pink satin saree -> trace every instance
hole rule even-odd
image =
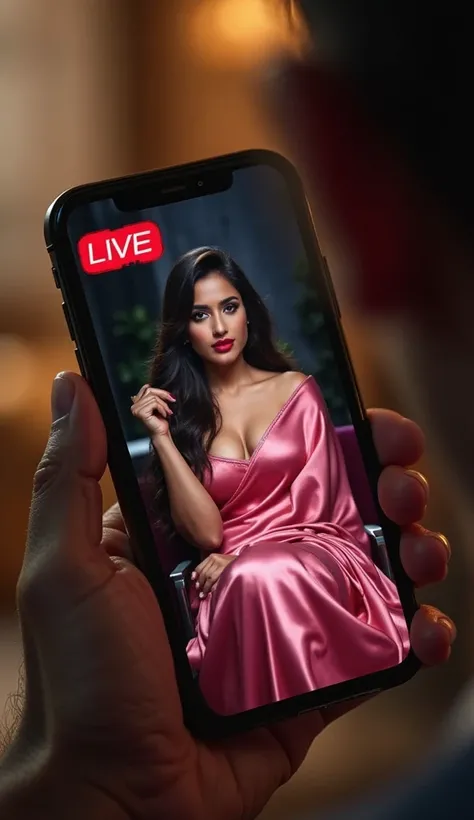
[[[196,619],[196,636],[186,647],[191,665],[199,674],[199,685],[210,706],[221,715],[237,713],[397,665],[409,651],[408,631],[395,585],[372,562],[368,540],[350,490],[341,449],[323,399],[313,377],[308,377],[294,392],[265,433],[249,461],[212,457],[212,473],[205,484],[220,509],[224,530],[221,553],[239,556],[223,572],[211,594],[199,604]]]

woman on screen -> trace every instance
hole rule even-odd
[[[132,413],[145,424],[152,442],[157,509],[166,532],[177,533],[196,548],[198,565],[192,577],[197,605],[195,635],[186,648],[209,706],[221,714],[232,714],[395,666],[403,660],[409,649],[408,631],[396,587],[372,562],[368,538],[351,493],[342,453],[325,404],[315,380],[295,371],[273,341],[269,312],[238,265],[222,249],[200,248],[184,254],[171,271],[165,289],[162,320],[149,381],[134,398]]]

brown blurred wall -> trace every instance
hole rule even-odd
[[[128,6],[120,0],[97,0],[78,3],[73,0],[5,0],[0,5],[0,35],[4,44],[0,66],[0,101],[3,115],[0,141],[0,516],[2,523],[0,588],[0,609],[12,610],[15,584],[23,552],[33,471],[40,457],[48,431],[50,382],[58,371],[77,367],[63,319],[59,295],[54,285],[42,235],[43,216],[50,201],[67,187],[105,176],[121,174],[132,170],[128,83],[130,63],[128,39],[123,12]],[[110,499],[110,484],[105,489]]]

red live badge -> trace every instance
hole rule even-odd
[[[83,270],[90,275],[95,275],[121,269],[127,265],[153,262],[160,258],[163,253],[163,244],[160,230],[155,223],[148,221],[143,221],[114,230],[101,230],[87,234],[78,241],[78,252]]]

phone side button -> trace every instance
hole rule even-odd
[[[74,350],[80,373],[85,379],[87,379],[87,375],[85,366],[80,352],[76,347]]]
[[[75,341],[74,332],[72,322],[67,306],[63,301],[62,306],[64,315],[68,329],[70,337],[73,342]]]
[[[55,284],[58,289],[60,289],[60,284],[58,274],[56,269],[53,264],[53,267],[52,265],[51,270]]]

